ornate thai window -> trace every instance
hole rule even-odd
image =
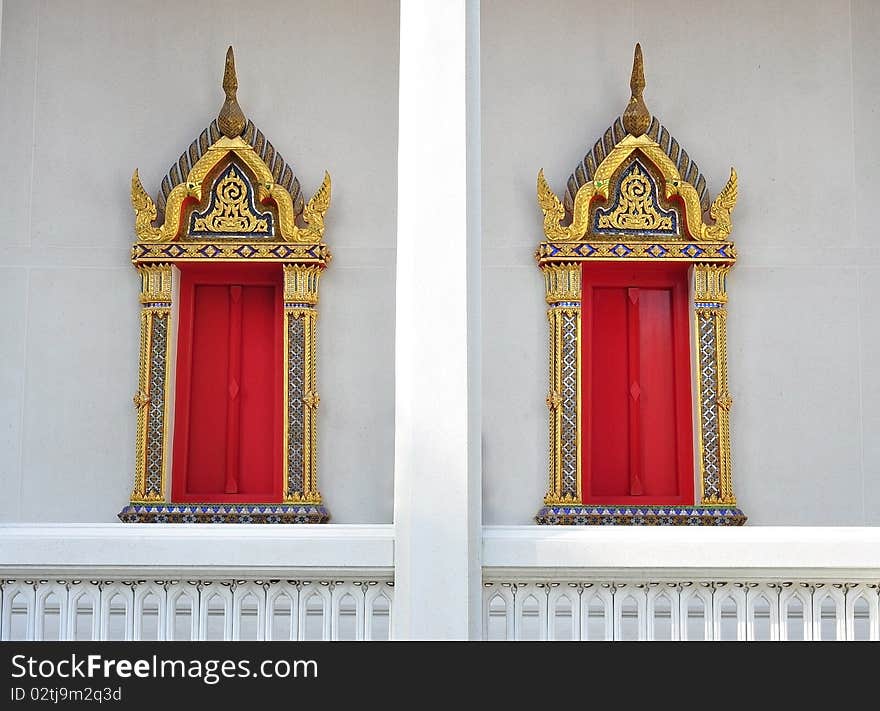
[[[316,328],[319,279],[331,257],[323,241],[324,217],[330,201],[330,175],[306,204],[293,170],[238,105],[234,55],[229,47],[222,84],[226,97],[217,118],[193,141],[164,178],[155,203],[145,191],[135,170],[130,189],[137,239],[132,248],[132,261],[142,280],[139,383],[134,402],[138,414],[134,482],[130,503],[118,515],[124,522],[187,522],[320,523],[330,518],[318,490],[316,464],[316,411],[320,400],[316,386]]]
[[[711,204],[705,179],[687,153],[647,109],[642,94],[645,85],[641,47],[636,45],[631,81],[632,96],[625,111],[599,139],[570,176],[563,201],[552,192],[541,170],[537,186],[545,236],[535,255],[545,279],[549,326],[549,490],[535,520],[543,524],[742,525],[747,518],[737,507],[732,485],[729,421],[732,400],[728,390],[726,335],[727,275],[737,256],[730,237],[731,217],[737,198],[737,176],[732,168],[728,183]]]

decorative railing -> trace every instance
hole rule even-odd
[[[380,640],[389,638],[393,585],[389,579],[347,580],[240,580],[203,578],[195,580],[82,580],[20,579],[3,581],[0,637],[5,640]]]
[[[484,529],[483,637],[495,640],[880,640],[880,530],[867,528],[748,528],[735,530],[583,528],[488,527]]]
[[[0,638],[12,640],[377,640],[391,637],[394,608],[394,530],[392,526],[350,526],[110,525],[0,526]],[[713,528],[488,526],[483,528],[482,621],[485,640],[880,640],[880,528]]]
[[[737,580],[691,579],[641,582],[589,581],[553,581],[534,583],[494,580],[484,583],[484,637],[490,640],[624,640],[878,640],[878,583],[824,582],[785,579],[772,583]]]
[[[95,526],[0,526],[0,638],[7,640],[370,640],[389,639],[393,600],[393,539],[391,526],[239,526],[219,525],[127,526],[119,525]]]

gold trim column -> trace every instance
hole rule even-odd
[[[580,363],[581,305],[581,269],[578,263],[568,264],[544,264],[541,268],[544,275],[549,327],[549,391],[546,401],[549,411],[549,488],[544,500],[547,505],[581,502],[580,429],[581,370]]]
[[[316,385],[316,331],[318,292],[318,282],[324,267],[311,265],[284,264],[284,349],[285,355],[284,398],[286,410],[285,416],[283,453],[284,463],[283,502],[288,503],[301,503],[320,504],[322,499],[317,487],[317,410],[320,400]]]
[[[168,430],[170,405],[169,398],[170,369],[172,360],[171,325],[172,287],[172,266],[167,264],[137,266],[142,279],[139,374],[138,391],[132,400],[137,410],[135,480],[131,496],[131,503],[165,502],[167,489],[167,454],[170,437]]]
[[[701,504],[735,506],[737,502],[733,492],[730,447],[730,412],[732,401],[728,386],[727,347],[726,278],[730,268],[726,265],[694,264],[694,296],[696,351],[697,424],[699,441]]]

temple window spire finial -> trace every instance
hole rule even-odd
[[[646,132],[650,124],[651,116],[644,102],[642,94],[646,84],[644,76],[643,59],[641,47],[638,42],[635,47],[630,85],[632,94],[627,107],[623,115],[623,124],[626,132],[634,136],[640,136]]]
[[[222,84],[226,97],[218,116],[218,125],[222,133],[229,138],[240,136],[246,126],[246,119],[236,97],[238,85],[235,69],[233,46],[229,46],[226,56],[224,75]]]

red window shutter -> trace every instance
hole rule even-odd
[[[222,266],[211,269],[186,266],[182,269],[177,361],[172,489],[174,501],[214,503],[251,502],[276,502],[281,500],[282,454],[282,338],[281,269],[279,265]]]
[[[687,265],[584,265],[582,273],[582,493],[585,504],[693,504],[694,498],[692,416]]]

